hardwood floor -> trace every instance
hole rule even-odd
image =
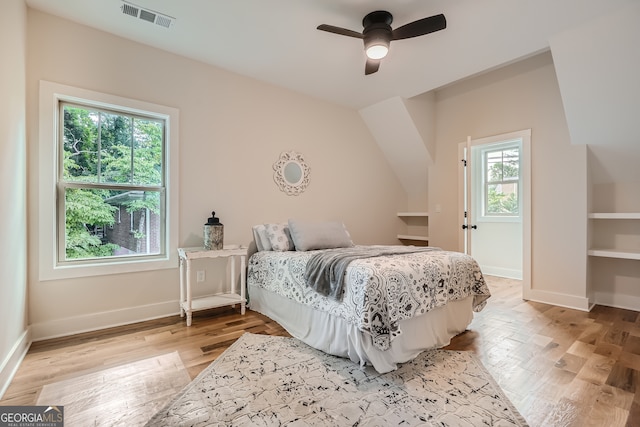
[[[597,306],[589,313],[538,303],[521,301],[520,282],[487,276],[487,280],[493,295],[485,309],[476,315],[468,331],[454,338],[447,349],[471,351],[475,352],[531,426],[640,426],[640,312]],[[192,379],[244,332],[289,336],[277,323],[249,309],[243,317],[232,307],[195,313],[192,327],[186,327],[185,320],[177,316],[63,338],[34,343],[2,399],[0,405],[34,405],[43,387],[48,384],[110,369],[176,351]]]

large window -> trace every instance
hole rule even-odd
[[[178,220],[177,198],[177,109],[46,82],[40,82],[40,161],[39,176],[40,280],[119,273],[173,267],[178,263],[176,254]]]
[[[165,250],[162,244],[164,240],[164,222],[165,166],[164,157],[165,135],[165,120],[152,117],[96,108],[91,106],[59,102],[59,117],[62,143],[58,144],[60,169],[58,188],[59,216],[59,241],[58,262],[66,262],[74,260],[162,254]]]

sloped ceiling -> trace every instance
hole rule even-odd
[[[638,132],[638,122],[640,118],[640,24],[640,2],[636,3],[593,19],[551,37],[550,44],[572,143],[589,145],[591,179],[593,183],[626,182],[640,182],[640,168],[636,167],[640,159],[640,136]]]
[[[640,2],[626,8],[597,18],[553,36],[550,40],[552,54],[573,143],[596,145],[608,145],[613,142],[617,145],[637,145],[640,141],[637,132],[637,123],[640,116]]]
[[[551,48],[558,69],[561,91],[572,137],[576,143],[620,144],[633,145],[638,139],[631,132],[638,110],[639,17],[638,0],[399,0],[392,2],[381,0],[251,0],[233,1],[211,0],[130,0],[136,5],[174,18],[174,23],[169,29],[122,14],[123,0],[25,0],[30,7],[139,42],[318,98],[364,111],[388,100],[401,99],[402,103],[391,103],[404,118],[412,113],[406,100],[470,76],[490,70]],[[412,39],[395,41],[377,73],[365,77],[362,40],[317,31],[316,26],[325,23],[360,31],[362,18],[370,11],[389,10],[394,16],[393,28],[433,14],[445,13],[448,27],[443,31]],[[414,147],[415,129],[423,137],[430,133],[423,123],[416,123],[404,145]],[[402,140],[395,156],[411,156],[416,151],[402,148]],[[372,127],[377,142],[390,138]],[[421,165],[413,164],[415,169],[428,167],[429,158],[425,157]],[[392,163],[403,164],[416,163],[406,158]],[[615,138],[609,138],[612,125],[616,130]],[[423,140],[428,156],[430,141]]]
[[[547,49],[550,37],[635,1],[629,0],[399,0],[392,2],[381,0],[253,0],[232,1],[212,0],[131,0],[134,4],[174,17],[176,23],[169,30],[121,13],[122,0],[26,0],[31,7],[127,38],[201,61],[250,77],[358,109],[395,97],[409,98],[460,79]],[[393,28],[433,14],[444,13],[447,19],[447,29],[421,37],[393,42],[389,56],[383,62],[378,73],[364,76],[364,54],[361,40],[318,31],[316,26],[325,23],[361,31],[363,18],[369,11],[389,10],[394,16]]]

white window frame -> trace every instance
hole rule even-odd
[[[39,280],[48,280],[117,274],[172,268],[177,267],[178,217],[178,139],[179,111],[174,108],[107,94],[46,81],[40,81],[39,112],[39,194],[38,198],[39,252]],[[165,250],[163,255],[150,258],[124,257],[105,260],[95,259],[80,263],[60,263],[57,254],[58,238],[57,234],[59,217],[56,210],[59,146],[58,148],[59,102],[68,102],[118,110],[131,113],[146,112],[162,118],[166,121],[165,161],[166,165],[166,207]]]
[[[503,140],[474,151],[473,164],[481,166],[474,168],[475,175],[473,181],[475,188],[475,194],[482,194],[482,200],[475,204],[474,215],[475,222],[522,222],[523,203],[522,192],[523,179],[522,176],[522,160],[523,138],[521,137]],[[487,215],[485,205],[487,202],[486,175],[487,175],[485,158],[487,152],[508,149],[517,147],[520,153],[519,159],[520,165],[519,169],[518,190],[518,215]]]

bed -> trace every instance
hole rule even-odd
[[[446,346],[454,336],[466,330],[476,312],[483,308],[491,295],[478,265],[469,255],[428,247],[386,246],[355,246],[341,221],[314,223],[290,220],[280,224],[262,224],[253,227],[256,252],[249,257],[247,278],[248,302],[250,309],[262,313],[282,325],[291,335],[312,346],[333,355],[348,358],[362,366],[371,365],[380,373],[396,370],[398,364],[412,359],[426,349]],[[334,264],[324,264],[328,258]]]

